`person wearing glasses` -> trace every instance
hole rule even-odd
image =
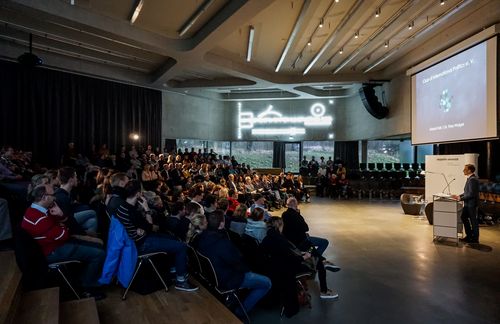
[[[61,209],[55,201],[53,186],[46,184],[35,186],[31,193],[32,203],[25,213],[21,225],[21,227],[35,239],[49,263],[59,262],[71,260],[77,260],[83,263],[83,267],[80,279],[83,290],[82,298],[94,297],[98,301],[106,296],[97,289],[100,275],[105,257],[105,252],[99,239],[87,236],[73,236],[70,229],[64,223],[66,219]]]

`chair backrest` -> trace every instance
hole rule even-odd
[[[202,277],[205,279],[203,276],[200,261],[198,255],[194,248],[188,244],[187,245],[188,266],[193,273]]]
[[[17,264],[23,275],[23,287],[28,290],[44,288],[47,284],[48,270],[48,265],[45,257],[40,247],[30,234],[20,227],[17,227],[15,235],[15,255]]]
[[[198,257],[200,262],[201,272],[203,276],[208,282],[210,284],[217,288],[219,287],[219,283],[218,280],[217,275],[210,259],[199,252],[197,252]]]

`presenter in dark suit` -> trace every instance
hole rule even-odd
[[[464,189],[464,193],[459,196],[455,195],[454,198],[458,200],[464,201],[464,206],[461,217],[465,229],[466,237],[460,241],[468,243],[479,243],[479,231],[477,215],[477,211],[479,199],[479,181],[475,174],[475,166],[471,164],[466,164],[463,171],[467,179]]]

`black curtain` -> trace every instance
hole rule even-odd
[[[334,148],[335,160],[339,159],[343,161],[345,165],[344,166],[349,169],[359,169],[359,154],[358,141],[347,141],[343,142],[335,141],[334,144]]]
[[[285,143],[283,142],[273,142],[273,168],[285,168]]]
[[[137,144],[144,145],[150,144],[154,147],[161,145],[161,114],[162,104],[160,91],[148,89],[41,68],[27,68],[16,63],[0,61],[0,144],[13,146],[15,148],[33,152],[34,160],[48,166],[57,166],[68,142],[74,142],[81,153],[89,152],[93,143],[98,147],[105,142],[113,154],[121,145],[130,144],[129,133],[136,132],[141,136]]]

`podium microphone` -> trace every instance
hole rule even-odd
[[[443,187],[442,193],[445,193],[445,191],[448,187],[448,195],[451,195],[450,188],[451,183],[457,179],[455,178],[454,177],[451,181],[447,182],[449,181],[446,181],[446,177],[445,176],[445,180],[447,184],[444,188]]]

